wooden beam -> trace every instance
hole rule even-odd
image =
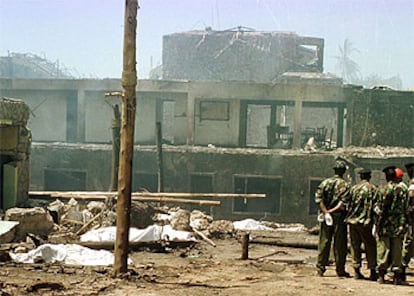
[[[154,197],[183,198],[181,199],[190,198],[194,199],[201,198],[219,198],[217,199],[225,198],[245,198],[249,199],[254,198],[265,198],[267,194],[246,194],[224,193],[187,193],[165,192],[159,192],[155,193],[149,192],[135,192],[131,194],[133,199],[140,197]],[[96,200],[100,200],[104,197],[115,196],[115,197],[119,194],[114,191],[110,192],[104,191],[29,191],[29,198],[36,199],[60,198],[65,199],[72,198],[76,199],[93,200],[97,198]]]
[[[189,204],[203,206],[221,206],[221,201],[203,200],[199,199],[195,200],[186,198],[187,199],[157,196],[155,197],[137,196],[130,198],[135,201],[150,202],[158,202],[180,204]],[[54,199],[56,198],[62,200],[69,200],[73,198],[77,200],[86,201],[104,201],[109,195],[82,195],[68,194],[70,195],[62,194],[55,193],[51,195],[29,195],[29,199]]]

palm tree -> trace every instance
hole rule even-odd
[[[357,48],[353,47],[353,45],[349,39],[344,39],[344,43],[342,48],[339,44],[339,55],[334,57],[337,61],[337,67],[341,73],[341,78],[345,81],[343,82],[355,83],[360,80],[360,71],[359,66],[350,56],[355,52],[361,52]]]

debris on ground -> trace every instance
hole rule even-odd
[[[211,216],[198,210],[191,211],[179,208],[161,207],[155,203],[135,204],[131,219],[137,227],[131,227],[128,271],[123,278],[113,277],[113,250],[116,231],[116,200],[110,196],[104,202],[62,202],[57,200],[41,207],[45,211],[26,209],[17,211],[23,224],[15,223],[14,230],[7,232],[10,242],[0,244],[0,295],[154,295],[176,294],[197,296],[212,295],[268,295],[273,293],[303,295],[317,294],[323,296],[331,295],[333,290],[337,296],[349,295],[349,291],[371,290],[376,296],[389,295],[388,286],[364,281],[337,280],[334,266],[328,266],[324,277],[315,277],[316,248],[318,239],[318,226],[308,230],[303,224],[288,224],[250,219],[240,221],[216,220]],[[37,231],[24,222],[30,220],[33,212],[40,213],[49,221],[45,231]],[[241,237],[245,238],[247,233],[249,238],[248,257],[242,260]],[[405,286],[391,287],[397,295],[411,295]],[[412,264],[407,270],[408,282],[413,285]],[[348,255],[347,269],[352,266]],[[145,211],[152,215],[140,215]],[[15,233],[25,237],[20,239]]]

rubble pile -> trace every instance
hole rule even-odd
[[[58,199],[42,207],[24,208],[12,208],[7,210],[4,217],[7,221],[0,221],[1,229],[7,229],[0,232],[0,243],[5,251],[9,251],[13,258],[23,258],[29,262],[34,260],[29,253],[36,257],[48,250],[66,250],[66,253],[70,252],[66,246],[75,244],[90,247],[87,243],[97,244],[97,247],[106,248],[113,245],[116,235],[116,200],[112,197],[108,197],[104,202],[94,201],[83,204],[74,199],[64,202]],[[153,245],[171,247],[171,242],[189,242],[196,243],[203,240],[213,246],[216,244],[210,239],[226,239],[239,237],[239,231],[266,231],[307,232],[306,226],[299,224],[286,224],[248,219],[234,222],[226,220],[220,220],[214,221],[213,217],[198,210],[191,211],[179,208],[156,207],[149,203],[133,201],[131,205],[131,215],[130,242],[136,245],[141,243],[148,247],[149,243]],[[60,254],[58,258],[65,256]],[[49,244],[47,248],[42,247]]]

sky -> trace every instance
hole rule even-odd
[[[162,64],[162,37],[169,34],[194,30],[203,30],[207,27],[217,30],[224,30],[241,26],[255,29],[257,31],[275,31],[294,32],[301,36],[317,37],[325,39],[324,66],[324,73],[339,73],[335,56],[339,55],[338,47],[343,45],[345,39],[349,39],[358,52],[353,52],[352,59],[357,62],[364,77],[375,74],[385,78],[399,76],[402,80],[404,89],[414,88],[414,0],[139,0],[137,39],[138,79],[148,78],[151,68]],[[31,53],[44,57],[65,67],[75,75],[84,78],[120,78],[122,71],[122,53],[125,1],[121,0],[0,0],[0,56],[6,56],[10,53]]]

